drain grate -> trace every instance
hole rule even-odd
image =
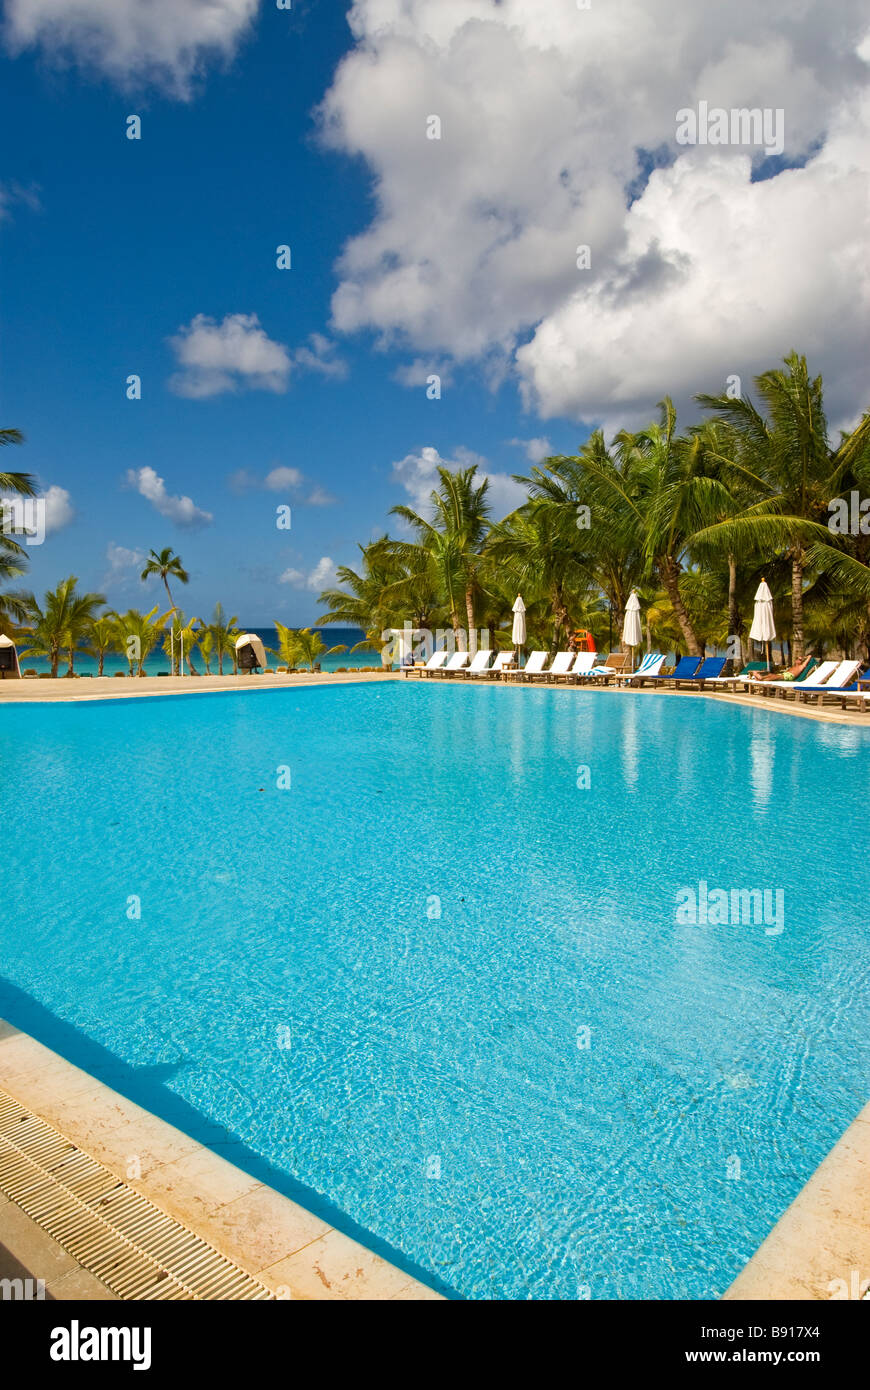
[[[270,1290],[66,1139],[61,1133],[0,1090],[0,1192],[14,1202],[70,1254],[122,1300],[273,1300]]]

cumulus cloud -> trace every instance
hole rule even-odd
[[[334,585],[337,579],[335,564],[331,558],[324,555],[309,572],[293,568],[286,569],[279,577],[279,582],[296,588],[319,592],[325,588]]]
[[[552,455],[553,451],[550,441],[547,437],[537,437],[529,439],[513,438],[509,442],[512,446],[522,449],[530,464],[537,465],[544,459]]]
[[[256,314],[227,314],[220,323],[204,314],[198,314],[171,339],[170,343],[181,370],[170,379],[170,387],[176,394],[195,399],[209,398],[222,393],[250,389],[266,390],[278,393],[286,392],[292,363],[286,347],[270,339],[262,327]]]
[[[312,371],[327,377],[343,380],[349,374],[346,362],[339,357],[336,343],[321,333],[311,333],[307,344],[298,348],[293,355],[293,363],[298,369]]]
[[[443,457],[434,446],[426,446],[415,453],[410,453],[393,464],[393,477],[404,489],[414,510],[426,517],[431,515],[430,495],[439,484],[438,469],[443,468],[454,471],[475,466],[479,469],[478,482],[482,482],[485,476],[489,483],[487,498],[493,518],[498,520],[521,505],[526,499],[525,489],[509,475],[488,471],[487,460],[462,446],[453,451],[453,457]]]
[[[228,59],[233,55],[258,10],[257,0],[28,0],[7,0],[5,37],[13,53],[37,45],[53,59],[75,62],[103,73],[121,87],[152,80],[177,97],[189,97],[193,79],[209,58]]]
[[[72,505],[69,491],[57,485],[53,485],[45,489],[42,495],[44,500],[45,508],[45,527],[46,535],[59,531],[71,523],[76,513]]]
[[[107,570],[101,586],[123,587],[133,580],[138,580],[146,560],[145,553],[140,550],[123,546],[111,540],[106,549]]]
[[[275,466],[262,477],[248,469],[239,469],[229,476],[228,482],[233,491],[240,492],[255,490],[264,490],[294,495],[295,500],[299,503],[315,506],[325,506],[334,504],[336,500],[327,490],[318,484],[314,484],[298,469],[287,466]]]
[[[168,493],[163,478],[159,477],[154,469],[146,466],[136,470],[127,470],[127,483],[148,500],[159,514],[181,527],[194,528],[210,524],[213,520],[212,514],[197,507],[189,496],[176,496]]]
[[[683,401],[699,389],[716,390],[735,371],[748,379],[796,346],[827,376],[833,415],[854,412],[866,391],[859,367],[870,345],[870,265],[866,256],[870,178],[867,13],[863,0],[735,1],[724,8],[687,0],[629,0],[582,10],[568,0],[355,0],[349,16],[357,45],[340,65],[321,109],[326,143],[367,161],[374,179],[375,217],[343,250],[332,310],[338,332],[371,331],[378,345],[416,353],[409,380],[431,359],[481,363],[497,380],[499,362],[517,372],[527,405],[546,417],[564,414],[589,422],[644,413],[666,389]],[[771,165],[763,148],[680,145],[676,113],[704,101],[712,107],[784,110],[785,158]],[[426,140],[426,123],[432,113],[441,117],[441,140]],[[581,246],[590,247],[591,267],[577,266]]]

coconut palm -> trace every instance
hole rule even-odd
[[[140,578],[143,582],[153,575],[159,576],[165,587],[169,603],[172,608],[176,606],[170,590],[168,581],[170,577],[186,585],[189,581],[189,574],[184,570],[180,557],[174,553],[171,548],[165,548],[159,552],[152,549],[149,553],[149,557],[141,573]]]
[[[563,519],[567,532],[571,534],[571,552],[576,555],[585,584],[592,584],[606,595],[613,627],[621,633],[626,605],[631,591],[641,583],[644,570],[641,515],[634,505],[632,477],[624,471],[622,460],[606,446],[602,431],[595,431],[576,456],[555,456],[533,469],[529,477],[516,479],[528,487],[532,499],[555,510]]]
[[[487,534],[489,507],[487,500],[488,480],[476,481],[477,467],[473,466],[453,473],[442,467],[438,468],[439,486],[430,493],[431,520],[404,505],[393,507],[390,512],[406,521],[418,535],[417,549],[425,553],[439,578],[457,637],[461,626],[459,619],[460,604],[464,604],[469,648],[473,655],[477,651],[475,601],[480,585],[481,551]],[[413,546],[397,542],[395,546],[397,556],[414,564]]]
[[[793,654],[795,660],[805,655],[803,604],[805,573],[809,563],[809,548],[814,541],[823,544],[831,541],[825,524],[831,498],[837,495],[851,456],[846,442],[836,451],[830,445],[824,409],[822,377],[811,378],[805,358],[793,352],[784,361],[785,368],[764,372],[754,380],[766,413],[762,414],[749,398],[739,399],[703,395],[696,398],[726,427],[723,448],[729,469],[743,478],[753,497],[736,515],[700,530],[695,542],[701,545],[713,541],[725,547],[745,545],[782,551],[790,563]]]
[[[201,634],[199,640],[199,650],[205,666],[206,674],[211,676],[211,662],[215,654],[215,639],[210,627],[206,627]]]
[[[130,676],[134,673],[139,677],[144,676],[144,663],[158,642],[171,612],[169,612],[158,618],[159,606],[155,606],[147,614],[135,609],[129,609],[126,613],[113,615],[117,643],[127,660]]]
[[[92,593],[78,594],[76,587],[78,581],[76,576],[70,576],[53,590],[46,592],[42,607],[31,594],[28,600],[28,619],[25,629],[32,637],[32,643],[23,655],[44,657],[49,660],[51,675],[56,678],[61,651],[66,650],[68,658],[68,676],[74,675],[74,659],[76,647],[87,633],[96,616],[95,610],[106,603],[103,594]]]
[[[307,663],[312,671],[319,658],[326,654],[345,652],[347,648],[343,644],[328,649],[318,633],[310,629],[295,630],[276,622],[275,627],[278,635],[279,647],[278,654],[287,671]]]
[[[96,656],[98,661],[98,676],[102,676],[104,672],[105,655],[117,645],[117,614],[109,613],[91,621],[85,635],[85,648]]]
[[[241,634],[238,625],[238,618],[234,615],[228,619],[220,602],[215,605],[214,612],[210,621],[207,626],[207,630],[212,639],[213,649],[217,653],[219,675],[223,676],[223,662],[226,655],[232,655],[235,671],[235,640]],[[202,651],[202,642],[199,647]]]
[[[510,581],[511,588],[523,594],[527,604],[540,592],[549,600],[552,623],[551,652],[557,649],[563,635],[566,645],[575,624],[571,620],[572,596],[581,592],[585,586],[582,565],[582,552],[574,516],[544,501],[538,501],[520,509],[492,528],[486,541],[486,554]]]

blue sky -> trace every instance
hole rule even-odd
[[[0,114],[7,136],[0,159],[0,422],[27,434],[14,464],[35,473],[48,493],[52,533],[31,554],[28,584],[38,592],[72,571],[120,608],[160,599],[137,579],[147,549],[173,546],[192,574],[184,608],[204,617],[218,598],[247,625],[314,620],[321,581],[387,525],[391,505],[424,498],[438,461],[479,462],[492,478],[493,513],[503,515],[518,498],[509,478],[545,451],[572,452],[592,428],[642,424],[666,390],[689,419],[694,392],[720,390],[733,373],[746,382],[796,347],[825,373],[832,424],[849,424],[866,405],[870,276],[866,254],[870,181],[867,18],[858,0],[804,6],[737,0],[727,11],[707,0],[617,0],[581,13],[573,0],[354,0],[296,0],[289,12],[266,0],[78,0],[5,0],[0,59]],[[675,115],[700,100],[784,111],[784,152],[677,144]],[[433,371],[444,376],[442,399],[428,400],[424,380]],[[277,505],[292,507],[291,532],[275,527]],[[291,245],[293,269],[276,269],[276,247]],[[444,121],[441,141],[425,138],[431,112]],[[141,376],[142,400],[126,399],[127,375]],[[130,113],[142,117],[142,140],[125,138]],[[592,269],[578,270],[576,247],[592,246]]]
[[[168,340],[197,316],[256,315],[269,338],[294,352],[315,334],[328,335],[334,263],[346,239],[364,225],[370,212],[370,179],[361,161],[321,148],[312,114],[350,37],[340,5],[319,4],[304,25],[270,8],[229,69],[209,71],[188,103],[152,90],[135,100],[78,67],[59,72],[35,54],[2,63],[0,118],[15,138],[3,157],[2,182],[12,193],[0,238],[0,415],[27,435],[13,464],[68,492],[73,518],[30,552],[29,585],[38,591],[70,572],[124,607],[160,597],[139,583],[137,562],[123,554],[171,545],[192,573],[183,606],[200,615],[219,599],[245,623],[309,623],[318,615],[317,594],[306,585],[323,561],[355,564],[357,544],[385,529],[388,509],[409,496],[393,476],[393,463],[430,446],[451,459],[457,447],[485,456],[497,472],[523,471],[529,459],[510,439],[538,435],[511,385],[490,393],[475,374],[460,375],[436,401],[391,379],[404,356],[372,350],[370,335],[341,340],[336,353],[347,369],[342,378],[300,369],[284,391],[240,390],[198,400],[176,395],[168,384],[178,367]],[[170,496],[188,496],[213,522],[189,527],[162,515],[127,480],[128,470],[154,469]],[[232,482],[241,470],[260,480],[280,467],[298,470],[305,482],[272,490]],[[566,450],[588,431],[565,424],[549,433]],[[142,141],[126,139],[126,118],[132,111],[142,117]],[[131,372],[142,379],[142,399],[128,401],[125,382]],[[278,504],[293,508],[290,533],[275,527]],[[291,245],[292,270],[276,269],[276,247]]]

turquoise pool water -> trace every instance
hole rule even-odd
[[[0,935],[0,1014],[443,1288],[469,1298],[705,1298],[720,1295],[869,1095],[866,790],[870,732],[698,700],[413,682],[0,709],[6,848]],[[693,922],[677,910],[691,891],[770,890],[768,921]]]

